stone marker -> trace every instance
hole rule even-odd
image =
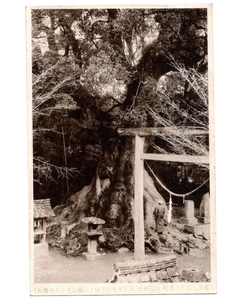
[[[184,230],[194,234],[197,235],[203,236],[205,239],[209,240],[210,238],[210,220],[209,193],[206,193],[202,198],[202,200],[199,209],[199,215],[197,218],[197,219],[199,223],[197,224],[193,224],[189,223],[184,225]]]
[[[194,201],[192,200],[185,200],[185,212],[184,217],[180,218],[180,223],[185,224],[194,225],[198,223],[198,220],[195,218],[194,213]]]
[[[210,223],[210,197],[209,193],[207,193],[203,195],[201,203],[199,209],[199,215],[198,219],[199,223],[201,223],[205,224]]]

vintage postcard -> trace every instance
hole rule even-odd
[[[26,7],[28,88],[29,129],[30,211],[30,295],[192,294],[216,293],[216,252],[214,126],[212,16],[212,4],[194,5],[134,6]]]

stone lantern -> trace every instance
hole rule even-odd
[[[88,247],[87,252],[83,252],[82,255],[86,260],[94,260],[102,256],[101,255],[101,254],[97,252],[98,243],[99,237],[103,235],[102,231],[99,230],[99,226],[104,224],[106,222],[105,221],[99,218],[95,217],[86,217],[81,220],[82,222],[87,224],[88,225],[88,229],[86,232],[86,233],[88,237]]]

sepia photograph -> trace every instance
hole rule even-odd
[[[27,68],[28,80],[29,204],[30,295],[197,294],[216,294],[216,219],[214,113],[214,89],[212,4],[193,5],[105,6],[26,7]]]

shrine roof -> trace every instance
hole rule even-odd
[[[49,199],[44,199],[34,200],[33,210],[34,214],[34,218],[46,218],[55,216],[54,212],[53,211],[50,203],[50,199],[48,198]]]

